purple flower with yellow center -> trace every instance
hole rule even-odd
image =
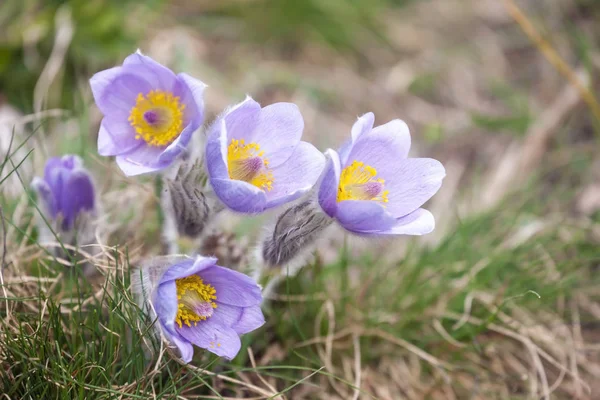
[[[366,236],[397,234],[420,235],[433,231],[435,224],[433,214],[420,207],[440,189],[446,171],[439,161],[427,158],[408,158],[411,141],[408,127],[402,120],[394,120],[373,129],[374,114],[368,113],[358,119],[352,128],[350,140],[337,151],[327,150],[328,161],[318,195],[319,204],[325,213],[336,220],[342,227],[351,232]]]
[[[73,229],[78,218],[85,213],[93,213],[95,209],[95,192],[92,180],[79,157],[74,155],[66,155],[60,158],[54,157],[49,159],[46,164],[43,178],[35,177],[32,184],[38,195],[45,217],[51,221],[60,221],[58,228],[64,231]]]
[[[206,163],[211,184],[216,195],[224,205],[236,212],[247,213],[258,213],[294,200],[310,190],[319,177],[325,163],[324,155],[310,144],[300,140],[304,126],[303,119],[296,105],[289,103],[276,103],[263,108],[248,96],[244,101],[224,112],[211,127],[206,148]]]
[[[92,90],[96,104],[104,115],[98,137],[98,153],[104,156],[116,156],[116,161],[124,173],[129,176],[161,170],[169,166],[187,147],[195,130],[201,126],[204,116],[203,93],[205,84],[184,73],[176,75],[170,70],[149,57],[142,55],[139,51],[125,58],[123,65],[96,73],[90,80]]]
[[[191,361],[193,354],[193,345],[203,348],[219,356],[231,359],[237,355],[241,346],[240,335],[253,331],[263,325],[265,321],[260,306],[262,299],[260,287],[249,277],[241,273],[216,265],[216,259],[199,256],[194,259],[183,259],[167,267],[159,279],[157,288],[151,296],[153,306],[166,338],[177,346],[185,363]]]

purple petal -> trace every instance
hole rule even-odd
[[[76,155],[68,154],[69,155],[64,155],[60,160],[62,166],[65,168],[72,170],[76,168],[80,168],[83,166],[83,162],[81,158],[80,157]]]
[[[90,84],[95,102],[102,112],[105,113],[105,110],[109,110],[109,105],[105,104],[104,100],[110,87],[113,80],[122,73],[122,67],[114,67],[97,73],[92,76],[90,80]]]
[[[127,153],[117,155],[116,160],[119,166],[126,175],[131,176],[149,172],[157,171],[166,168],[171,162],[161,162],[160,158],[165,149],[164,147],[155,147],[144,144]]]
[[[406,215],[418,209],[438,191],[441,186],[445,173],[445,169],[439,161],[427,158],[408,158],[408,159],[392,161],[394,167],[386,171],[382,176],[385,180],[385,190],[389,190],[388,197],[389,201],[386,205],[388,211],[394,216],[398,218]]]
[[[190,342],[183,338],[176,332],[173,334],[164,331],[166,339],[175,344],[179,351],[182,359],[186,364],[192,361],[194,350],[193,352],[193,347]]]
[[[151,58],[144,55],[138,50],[137,52],[129,56],[124,61],[122,69],[140,76],[151,85],[154,90],[158,89],[172,92],[177,79],[175,75],[171,70],[155,61]]]
[[[391,137],[390,144],[396,152],[396,156],[400,158],[407,158],[411,145],[411,140],[409,128],[405,122],[399,119],[395,119],[383,125],[374,128],[369,136],[379,137],[380,136],[386,136]]]
[[[63,229],[68,229],[74,221],[78,214],[83,211],[89,211],[94,209],[95,199],[95,193],[92,181],[88,173],[82,169],[74,169],[65,183],[65,186],[61,194],[62,198],[61,202],[64,219],[63,224]]]
[[[364,134],[370,133],[374,123],[374,115],[371,111],[358,118],[354,124],[351,130],[351,139],[344,144],[339,150],[340,161],[342,165],[346,164],[349,154],[357,140]]]
[[[63,201],[63,192],[65,189],[65,185],[68,179],[70,174],[69,170],[61,166],[58,167],[46,168],[47,175],[45,176],[45,180],[47,183],[54,196],[54,205],[57,213],[64,212]],[[52,160],[53,165],[55,160]]]
[[[376,232],[380,235],[421,235],[429,233],[433,231],[435,227],[435,220],[432,214],[427,210],[420,208],[404,217],[398,219],[396,225],[386,231]]]
[[[126,176],[134,176],[149,173],[156,172],[161,170],[165,168],[165,166],[155,165],[143,165],[136,162],[129,158],[128,155],[117,155],[115,159],[118,165],[122,171]]]
[[[242,213],[256,213],[264,211],[266,203],[266,196],[264,191],[255,186],[243,181],[227,179],[211,179],[211,184],[215,193],[222,203],[229,208],[234,211]]]
[[[227,327],[231,327],[239,321],[242,316],[244,308],[242,307],[230,305],[223,303],[219,302],[217,298],[216,302],[217,306],[213,314],[210,318],[211,322],[216,323],[222,326]]]
[[[326,214],[333,218],[336,214],[338,205],[337,200],[337,196],[341,170],[339,157],[336,151],[330,149],[326,151],[327,158],[328,158],[322,182],[321,182],[318,194],[318,200],[321,207]]]
[[[43,209],[44,212],[49,214],[48,216],[53,218],[57,215],[57,210],[55,202],[54,195],[46,181],[38,177],[35,177],[32,182],[32,187],[37,193],[39,199],[41,200]]]
[[[238,353],[241,347],[241,342],[237,333],[232,329],[213,323],[209,320],[199,322],[196,326],[189,327],[185,325],[181,328],[177,328],[177,332],[185,339],[200,347],[205,349],[219,356],[229,359],[233,359]]]
[[[406,158],[410,145],[410,136],[408,128],[404,122],[400,120],[395,120],[376,128],[369,133],[360,137],[354,144],[353,148],[350,152],[346,163],[341,165],[347,166],[354,161],[360,161],[375,168],[378,173],[378,177],[382,176],[386,181],[393,172],[395,165],[401,160]]]
[[[318,179],[323,170],[325,163],[325,159],[322,153],[312,145],[306,142],[300,142],[289,159],[278,167],[272,170],[274,180],[273,187],[271,191],[266,192],[267,200],[266,208],[271,208],[296,199],[310,190]]]
[[[135,131],[128,121],[124,119],[110,118],[104,117],[101,124],[98,136],[98,153],[103,156],[112,156],[130,152],[145,144],[144,139],[136,139],[136,135]]]
[[[185,104],[184,114],[188,120],[192,120],[199,125],[203,122],[204,116],[204,92],[206,85],[201,81],[196,79],[185,73],[181,73],[177,75],[177,84],[174,91],[176,96],[179,96],[182,103]]]
[[[57,157],[52,157],[47,160],[47,161],[45,165],[44,172],[44,178],[48,181],[56,168],[62,168],[62,163],[61,158]]]
[[[95,98],[97,106],[106,117],[115,118],[126,121],[132,109],[136,104],[137,98],[140,93],[144,95],[156,88],[152,86],[138,74],[122,72],[116,76],[107,84],[100,97]]]
[[[196,124],[188,124],[183,130],[180,134],[161,154],[158,159],[158,163],[168,165],[172,163],[175,159],[187,149],[191,140],[193,134],[198,127]]]
[[[346,229],[352,232],[359,233],[371,233],[390,229],[396,222],[395,218],[381,205],[377,202],[373,201],[347,200],[338,203],[338,208],[336,218],[341,225]]]
[[[211,179],[229,179],[229,176],[227,164],[227,133],[225,119],[221,120],[217,120],[210,129],[205,151],[206,164],[209,175]]]
[[[178,301],[177,297],[176,284],[175,280],[169,280],[165,281],[161,281],[153,298],[152,303],[161,324],[165,327],[167,331],[175,332],[175,320],[178,310]]]
[[[190,362],[193,356],[193,348],[189,342],[180,336],[176,327],[175,320],[178,310],[178,303],[176,291],[176,282],[173,280],[160,284],[158,288],[152,303],[157,315],[159,322],[163,328],[163,333],[168,341],[172,342],[180,351],[182,360],[187,363]]]
[[[243,139],[248,143],[254,140],[254,133],[259,123],[261,111],[261,106],[248,95],[244,101],[225,111],[222,117],[224,123],[223,127],[217,127],[220,129],[224,129],[226,133],[225,143],[227,148],[232,139]]]
[[[239,335],[244,334],[250,332],[259,328],[265,323],[265,319],[260,307],[258,306],[244,308],[241,318],[232,327]]]
[[[198,256],[194,259],[189,259],[173,265],[165,272],[160,281],[162,283],[175,280],[176,279],[184,278],[200,272],[209,267],[214,266],[217,261],[217,259],[213,257],[208,257]]]
[[[248,307],[258,305],[262,300],[261,290],[257,283],[249,277],[239,272],[218,266],[213,266],[204,270],[199,274],[204,281],[212,285],[216,290],[217,302],[235,306]]]
[[[269,161],[269,165],[274,168],[280,165],[289,159],[300,140],[304,127],[304,122],[301,114],[297,106],[291,103],[276,103],[265,107],[261,110],[258,125],[251,135],[247,140],[259,144],[261,150],[265,152],[265,156]]]

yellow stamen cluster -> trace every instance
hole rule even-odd
[[[184,323],[190,328],[193,321],[195,327],[198,321],[205,320],[210,316],[198,315],[191,305],[196,304],[208,303],[213,309],[217,308],[217,304],[213,301],[217,299],[215,288],[209,284],[205,284],[201,278],[197,275],[193,275],[176,280],[176,287],[178,303],[178,310],[175,321],[181,329]]]
[[[354,161],[351,165],[343,169],[341,173],[337,197],[338,202],[346,200],[368,200],[379,201],[383,203],[388,203],[388,190],[382,191],[384,186],[385,180],[375,177],[377,173],[376,169],[359,161]],[[380,189],[375,192],[369,190],[368,185],[373,183],[381,184]]]
[[[128,119],[131,125],[136,130],[136,139],[143,138],[150,146],[166,146],[172,143],[182,130],[183,124],[183,113],[185,105],[180,103],[180,99],[171,93],[158,90],[152,90],[145,97],[142,93],[138,94],[136,105],[132,108]],[[149,121],[145,114],[149,112],[153,114],[157,121]]]
[[[227,159],[229,174],[230,178],[247,182],[263,190],[268,191],[272,190],[273,180],[272,172],[268,170],[269,161],[264,157],[264,152],[260,150],[260,146],[256,143],[245,143],[244,139],[239,140],[233,139],[228,147]]]

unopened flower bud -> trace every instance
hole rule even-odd
[[[264,264],[268,267],[284,266],[301,256],[307,251],[310,251],[318,238],[323,232],[333,221],[321,211],[319,207],[310,200],[308,200],[291,207],[278,216],[276,224],[273,229],[262,242],[261,251]]]
[[[165,179],[166,187],[165,189],[169,197],[171,210],[176,222],[178,232],[182,235],[193,237],[200,235],[204,229],[210,213],[210,207],[206,197],[199,186],[195,186],[185,180],[175,180]]]
[[[91,243],[94,238],[94,223],[97,209],[94,185],[90,175],[84,167],[81,159],[74,155],[66,155],[61,158],[50,158],[46,164],[43,178],[35,177],[32,183],[33,189],[37,192],[40,209],[46,221],[40,220],[38,224],[42,240],[53,240],[51,229],[58,235],[62,242],[73,245],[77,244],[82,245]]]

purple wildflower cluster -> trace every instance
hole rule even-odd
[[[301,139],[305,124],[298,107],[291,103],[277,103],[263,107],[250,97],[228,108],[206,128],[200,152],[193,136],[204,124],[204,83],[184,73],[177,74],[138,52],[126,58],[123,65],[96,73],[90,81],[94,99],[103,116],[98,135],[98,152],[104,156],[115,156],[118,167],[128,176],[159,172],[167,184],[163,210],[182,234],[200,236],[212,217],[224,209],[243,214],[258,214],[277,208],[281,209],[258,246],[259,279],[266,269],[290,264],[322,237],[327,227],[335,223],[350,233],[367,237],[395,235],[422,235],[434,230],[434,216],[422,207],[440,188],[445,171],[441,163],[433,159],[408,157],[411,141],[408,126],[399,119],[375,127],[373,113],[364,114],[352,126],[350,139],[337,150],[327,150],[324,154]],[[262,300],[261,288],[251,277],[218,265],[214,257],[166,255],[149,260],[132,273],[132,287],[144,311],[157,320],[158,333],[171,344],[185,362],[192,361],[194,345],[229,359],[235,357],[241,346],[239,336],[257,329],[266,322],[260,308]],[[33,183],[49,219],[60,221],[61,230],[71,230],[80,214],[95,211],[96,198],[91,178],[76,156],[48,160],[43,180],[37,177]]]

